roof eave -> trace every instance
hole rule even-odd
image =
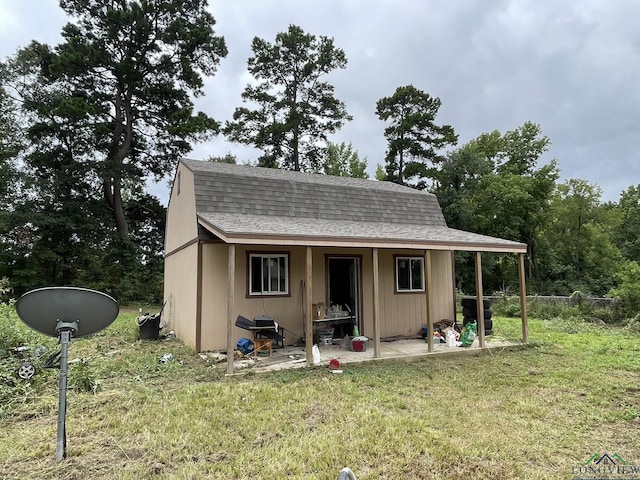
[[[222,241],[229,244],[303,246],[326,247],[376,248],[410,249],[456,251],[472,251],[502,253],[526,253],[527,245],[519,243],[506,244],[487,242],[425,241],[414,239],[396,239],[380,238],[346,237],[307,235],[282,235],[243,233],[227,233],[199,216],[198,222]]]

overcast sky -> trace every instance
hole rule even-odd
[[[240,94],[247,82],[246,64],[254,35],[273,43],[276,35],[295,23],[308,33],[333,37],[336,45],[345,51],[349,66],[326,77],[354,119],[330,140],[351,142],[361,157],[367,157],[371,178],[377,163],[383,163],[386,146],[382,122],[374,115],[376,100],[393,94],[398,86],[411,84],[442,100],[437,122],[451,124],[459,135],[459,144],[496,129],[503,133],[530,121],[540,124],[552,147],[542,160],[558,159],[562,181],[573,177],[587,180],[603,189],[603,200],[617,201],[622,190],[640,183],[640,50],[640,3],[636,0],[386,0],[210,0],[210,8],[217,22],[216,33],[225,37],[230,54],[222,61],[217,75],[206,80],[206,97],[199,99],[196,107],[220,121],[230,119],[235,108],[241,104]],[[66,19],[56,0],[0,0],[0,57],[5,57],[34,40],[54,45],[60,42],[59,32]],[[190,157],[198,159],[232,152],[242,161],[258,157],[251,149],[228,143],[221,138],[196,146]],[[163,182],[152,190],[166,200],[167,187]]]

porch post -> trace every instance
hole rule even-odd
[[[520,297],[521,314],[522,326],[522,339],[523,343],[528,343],[528,329],[527,306],[526,290],[525,279],[525,269],[524,254],[520,252],[519,257],[519,275]]]
[[[235,263],[236,255],[235,244],[230,244],[228,247],[228,262],[227,285],[227,367],[226,371],[228,375],[234,373],[234,358],[235,354],[234,350],[233,333],[234,321],[233,321],[235,278]]]
[[[483,288],[482,283],[481,252],[476,252],[475,266],[476,274],[476,293],[477,301],[476,305],[477,313],[477,325],[479,341],[479,345],[481,348],[485,347],[485,339],[484,316]]]
[[[433,326],[432,303],[433,293],[432,286],[432,263],[431,250],[425,250],[425,280],[426,286],[425,290],[426,302],[427,332],[427,337],[428,352],[433,352],[434,348],[434,340],[433,342],[434,334]]]
[[[452,274],[451,277],[452,287],[453,309],[452,307],[454,324],[457,322],[457,302],[456,279],[455,256],[455,251],[452,250],[450,258],[451,264],[451,270]]]
[[[307,366],[312,365],[313,326],[312,328],[312,250],[310,246],[306,246],[306,253],[305,276],[305,296],[304,300],[305,310],[304,314],[305,330],[305,340],[306,362]]]
[[[202,294],[203,268],[203,244],[198,241],[197,248],[197,256],[196,303],[196,313],[195,336],[195,348],[196,352],[200,352],[202,349],[201,335],[202,329],[202,304],[203,298]]]
[[[374,345],[374,358],[381,358],[380,343],[380,315],[379,292],[379,263],[378,248],[372,248],[372,258],[373,280],[373,323]]]

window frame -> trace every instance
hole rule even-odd
[[[290,252],[274,251],[247,251],[247,298],[282,297],[287,297],[291,296],[290,279]],[[264,270],[263,272],[264,259],[269,261],[276,258],[279,259],[284,259],[284,277],[285,291],[277,290],[269,290],[265,291],[264,286]],[[257,258],[260,259],[261,277],[261,291],[253,291],[253,260]]]
[[[425,293],[425,261],[424,256],[412,255],[396,254],[394,257],[394,286],[396,294],[400,294]],[[419,261],[420,267],[420,274],[421,288],[413,288],[413,278],[411,270],[411,262],[408,269],[408,278],[409,288],[400,288],[399,282],[400,278],[399,271],[399,260],[408,260],[410,261],[415,260]]]

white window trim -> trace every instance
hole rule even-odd
[[[255,296],[259,297],[264,296],[284,296],[289,295],[289,288],[290,284],[289,277],[289,253],[249,253],[249,273],[248,292],[249,296]],[[284,258],[284,269],[285,291],[264,291],[261,278],[261,292],[256,292],[252,291],[253,283],[253,272],[252,263],[254,258],[260,258],[262,266],[262,260],[275,258],[279,259]]]
[[[395,278],[396,292],[402,293],[425,292],[425,272],[424,257],[418,256],[395,256]],[[418,260],[420,263],[421,274],[421,278],[422,288],[413,288],[411,272],[409,270],[409,280],[410,288],[400,288],[399,284],[399,280],[398,263],[401,260]]]

